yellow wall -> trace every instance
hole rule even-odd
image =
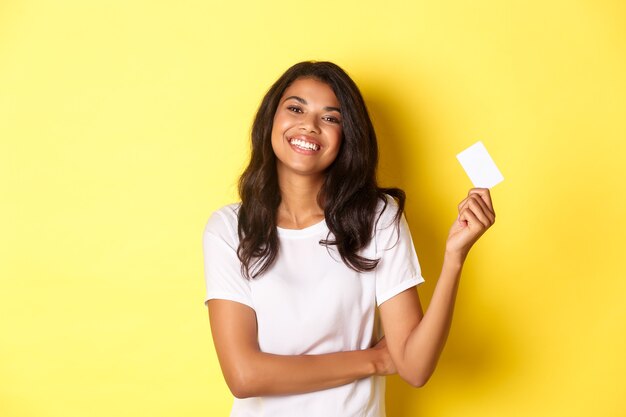
[[[466,267],[452,333],[436,374],[424,389],[413,390],[391,377],[387,396],[389,416],[625,416],[626,284],[624,269],[626,138],[626,7],[623,1],[357,1],[279,2],[4,0],[0,6],[0,415],[13,417],[136,416],[227,416],[231,401],[212,348],[204,300],[201,233],[210,211],[236,198],[235,182],[246,160],[250,122],[264,91],[288,66],[302,59],[333,60],[347,70],[361,86],[382,142],[381,180],[404,187],[408,194],[408,218],[428,283],[419,292],[428,301],[440,268],[445,237],[459,201],[471,186],[454,155],[479,139],[485,143],[506,179],[492,191],[499,220],[473,251]]]

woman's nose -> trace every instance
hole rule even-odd
[[[315,132],[319,132],[318,120],[317,116],[312,113],[306,113],[305,115],[304,113],[301,123],[301,129],[304,129],[308,131]]]

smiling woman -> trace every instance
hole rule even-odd
[[[341,146],[342,131],[340,106],[337,98],[329,85],[313,78],[301,78],[292,83],[284,92],[274,118],[271,138],[272,142],[272,147],[277,159],[277,168],[280,179],[293,174],[298,175],[318,176],[318,181],[323,181],[323,173],[335,159]]]
[[[449,232],[442,272],[428,310],[424,315],[415,288],[424,281],[404,214],[405,192],[396,188],[379,188],[376,182],[377,149],[376,136],[359,89],[342,69],[329,62],[302,62],[292,67],[267,91],[252,126],[252,157],[238,184],[242,202],[218,209],[207,222],[203,239],[208,306],[213,339],[225,379],[235,398],[231,416],[355,416],[384,417],[384,376],[396,372],[413,386],[422,386],[431,376],[448,334],[462,266],[470,248],[495,219],[488,189],[472,189],[459,206],[459,217]],[[386,338],[379,338],[381,324]]]

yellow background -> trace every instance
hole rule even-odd
[[[402,186],[408,193],[408,218],[427,282],[419,291],[423,300],[429,300],[440,268],[445,237],[458,203],[471,185],[454,155],[479,139],[484,142],[506,179],[492,190],[499,220],[472,252],[465,269],[451,336],[434,377],[424,389],[415,390],[390,377],[387,398],[389,416],[626,416],[626,305],[624,298],[626,130],[626,4],[622,1],[327,1],[301,2],[4,0],[0,8],[0,415],[13,417],[136,416],[227,416],[231,401],[212,347],[205,307],[201,239],[204,223],[213,210],[236,199],[236,180],[247,159],[250,122],[265,90],[289,65],[304,59],[332,60],[348,71],[362,89],[380,138],[382,184]]]

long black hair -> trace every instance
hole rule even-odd
[[[341,107],[343,136],[340,150],[335,160],[327,169],[324,182],[317,199],[323,210],[330,235],[319,244],[336,246],[344,263],[353,270],[361,272],[374,270],[380,260],[363,257],[358,253],[371,241],[379,199],[387,205],[386,194],[394,197],[398,204],[395,222],[399,220],[404,209],[405,193],[397,188],[379,188],[376,179],[376,169],[378,161],[378,151],[376,135],[361,93],[352,79],[338,66],[330,62],[305,61],[292,66],[273,84],[264,97],[256,114],[251,132],[252,148],[250,162],[239,180],[239,191],[241,202],[238,214],[238,233],[240,241],[237,253],[241,262],[243,275],[248,278],[254,278],[265,272],[274,262],[278,254],[277,212],[281,199],[276,167],[276,159],[271,143],[271,137],[274,116],[283,93],[296,79],[311,78],[329,84],[336,96]]]

